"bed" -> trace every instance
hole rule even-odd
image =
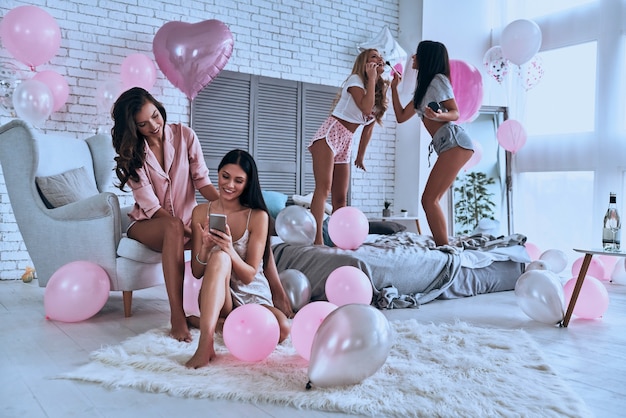
[[[400,231],[389,235],[371,234],[357,250],[347,250],[331,247],[289,244],[281,241],[278,237],[273,237],[272,246],[279,273],[287,269],[296,269],[305,274],[311,283],[312,300],[326,300],[324,289],[326,279],[333,270],[341,266],[349,265],[359,268],[370,278],[374,291],[373,305],[381,309],[416,307],[436,299],[450,299],[500,291],[513,290],[517,279],[523,272],[530,259],[523,245],[525,236],[518,234],[497,239],[491,236],[473,236],[468,239],[458,240],[447,246],[436,247],[431,237],[406,231]]]

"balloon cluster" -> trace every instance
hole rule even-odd
[[[504,29],[501,36],[501,45],[492,46],[483,56],[483,64],[487,72],[499,85],[510,75],[514,73],[526,92],[538,84],[544,75],[544,71],[541,58],[537,55],[542,41],[542,35],[539,26],[531,20],[519,19],[508,24]],[[508,151],[515,153],[524,146],[527,139],[525,129],[519,121],[513,119],[509,119],[499,126],[497,132],[497,139],[500,145]],[[512,65],[516,67],[512,70]]]
[[[0,36],[2,43],[14,58],[28,67],[34,73],[37,66],[47,62],[59,51],[61,40],[61,32],[56,20],[47,12],[35,6],[18,6],[8,12],[0,22]],[[3,76],[1,81],[3,97],[0,103],[12,116],[17,116],[36,126],[42,125],[54,111],[61,109],[68,99],[69,93],[69,87],[64,77],[56,71],[49,70],[37,73],[31,78],[21,81],[20,72],[8,67],[2,71]],[[11,97],[10,104],[7,97]]]
[[[519,305],[528,316],[538,321],[550,324],[560,323],[564,316],[564,307],[569,305],[575,285],[582,267],[584,257],[577,258],[572,265],[572,278],[562,284],[558,274],[564,270],[568,263],[567,257],[563,251],[556,249],[550,249],[545,251],[538,256],[539,251],[537,247],[526,242],[532,261],[526,266],[526,272],[519,277],[515,287],[515,294]],[[619,275],[620,270],[624,270],[623,261],[620,265],[615,257],[601,255],[590,260],[580,292],[573,310],[573,314],[580,318],[593,319],[601,317],[608,308],[609,299],[607,290],[602,281],[608,281]]]

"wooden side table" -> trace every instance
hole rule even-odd
[[[578,277],[575,284],[572,294],[562,325],[563,327],[567,327],[569,323],[578,297],[588,270],[593,255],[603,255],[621,257],[626,257],[626,252],[617,252],[605,251],[601,249],[574,249],[574,251],[585,254]]]

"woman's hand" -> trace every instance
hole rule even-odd
[[[364,165],[364,157],[361,155],[357,155],[354,162],[354,165],[358,168],[364,171],[366,171],[366,169]]]
[[[439,116],[443,113],[440,108],[437,112],[433,111],[430,107],[426,106],[424,110],[424,117],[431,120],[436,121],[440,121]]]
[[[369,80],[376,80],[378,77],[378,70],[379,66],[377,63],[373,62],[368,62],[370,63],[366,63],[366,73],[368,77]]]
[[[401,75],[397,74],[399,73],[395,71],[393,73],[393,78],[391,82],[391,88],[396,90],[399,83],[402,79]]]
[[[227,253],[232,256],[234,249],[232,245],[232,238],[229,226],[226,223],[226,232],[223,232],[216,229],[210,229],[208,233],[206,234],[207,238],[213,245],[217,245],[221,250]],[[203,245],[204,243],[204,235],[203,237]]]

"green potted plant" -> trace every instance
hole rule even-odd
[[[387,201],[384,201],[384,207],[382,212],[382,216],[385,217],[390,217],[391,215],[391,209],[390,211],[391,202]]]
[[[485,172],[471,172],[462,177],[457,177],[454,189],[455,196],[454,211],[456,225],[461,227],[460,234],[468,234],[475,229],[481,219],[495,219],[494,216],[495,203],[492,199],[494,194],[489,191],[487,186],[495,184],[495,179],[487,176]]]

